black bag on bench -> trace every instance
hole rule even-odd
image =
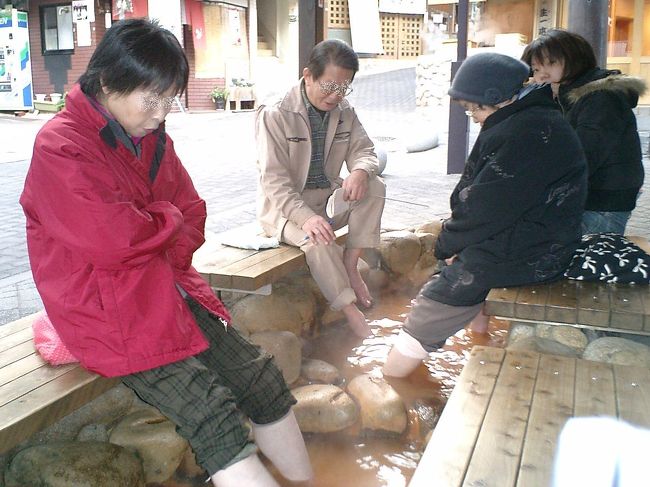
[[[576,251],[564,276],[570,279],[589,281],[599,281],[611,283],[650,284],[650,256],[635,244],[620,234],[608,233],[586,235],[582,237],[582,243]]]

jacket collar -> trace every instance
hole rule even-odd
[[[75,84],[67,95],[65,102],[65,111],[75,118],[83,120],[88,128],[99,133],[103,140],[115,149],[115,142],[109,139],[116,139],[105,135],[111,130],[110,126],[110,120],[97,109],[86,94],[82,92],[79,84]],[[150,138],[157,138],[160,131],[164,131],[165,121],[155,131],[145,136],[140,142],[142,144]]]
[[[532,106],[544,106],[555,109],[560,109],[553,100],[552,93],[550,85],[544,85],[531,91],[523,97],[491,114],[485,121],[481,131],[482,132],[494,126],[518,112],[525,110]]]
[[[302,99],[301,86],[304,82],[304,78],[301,78],[298,84],[294,85],[284,97],[279,104],[279,108],[283,110],[302,114],[307,119],[308,116],[306,107]],[[330,111],[330,118],[338,118],[338,113],[344,109],[349,108],[349,102],[344,98],[338,105],[337,107]]]
[[[636,106],[639,97],[645,93],[647,86],[643,79],[622,74],[619,70],[607,70],[599,68],[594,68],[583,75],[574,81],[568,84],[560,86],[560,100],[564,103],[572,104],[584,97],[598,91],[606,91],[619,92],[626,96],[632,106]]]

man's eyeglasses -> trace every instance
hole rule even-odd
[[[345,97],[352,93],[353,89],[350,85],[350,82],[346,82],[340,85],[338,83],[331,81],[318,81],[321,93],[324,95],[330,95],[334,93],[341,97]]]
[[[474,116],[475,112],[479,110],[481,107],[479,106],[477,106],[470,109],[466,109],[464,112],[466,116],[470,117]]]

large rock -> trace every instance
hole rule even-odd
[[[309,433],[325,433],[343,430],[354,423],[358,416],[358,409],[355,403],[348,394],[338,387],[333,385],[326,385],[315,384],[295,388],[292,392],[297,401],[294,410],[301,431]]]
[[[176,426],[156,409],[152,408],[136,410],[122,419],[111,432],[110,439],[111,443],[136,450],[142,459],[147,483],[156,482],[164,482],[172,476],[178,467],[188,446],[188,442],[176,433]]]
[[[335,384],[340,382],[342,378],[339,370],[333,365],[320,359],[305,359],[302,364],[301,371],[301,375],[307,380],[311,382],[317,382],[329,384]]]
[[[419,152],[429,150],[438,146],[439,141],[438,134],[433,132],[427,133],[421,131],[412,135],[406,140],[405,145],[406,150],[408,153]]]
[[[421,250],[420,239],[414,233],[403,230],[382,233],[379,250],[383,264],[392,272],[399,275],[406,275],[412,270],[420,258]]]
[[[421,247],[421,252],[418,263],[422,268],[437,266],[438,260],[434,254],[435,246],[437,239],[437,234],[417,232],[414,234],[419,238]]]
[[[249,337],[250,341],[260,346],[270,354],[274,356],[276,364],[280,369],[286,382],[290,384],[296,381],[300,375],[301,365],[302,360],[301,341],[294,333],[287,331],[270,331],[255,333]]]
[[[407,415],[403,401],[391,385],[382,378],[373,377],[367,373],[356,377],[350,382],[347,389],[349,394],[356,400],[359,405],[361,414],[361,426],[364,431],[385,432],[400,434],[405,430],[407,423]]]
[[[507,346],[507,350],[528,351],[539,353],[558,355],[575,358],[581,355],[574,349],[550,339],[534,336],[522,338]]]
[[[415,233],[417,234],[426,233],[434,235],[437,238],[442,228],[442,220],[434,220],[432,221],[426,222],[415,228]]]
[[[274,285],[273,291],[270,296],[251,295],[237,302],[232,309],[232,318],[235,323],[253,333],[264,331],[276,331],[283,330],[290,331],[297,335],[301,335],[305,331],[309,330],[314,322],[316,306],[316,300],[312,292],[305,292],[305,289],[292,283],[279,282]]]
[[[526,338],[530,338],[536,336],[536,331],[535,326],[530,324],[518,322],[512,322],[508,334],[508,343],[512,344],[522,339]]]
[[[370,268],[367,276],[365,280],[368,287],[371,292],[377,292],[389,285],[390,277],[387,272],[380,268]]]
[[[587,336],[578,328],[570,326],[563,326],[539,324],[536,328],[536,335],[543,338],[551,339],[574,349],[580,354],[584,351],[588,343]]]
[[[645,367],[650,367],[650,348],[645,345],[624,338],[612,337],[603,337],[595,340],[588,345],[583,354],[583,358],[589,360],[621,365],[629,365]]]
[[[144,487],[145,479],[142,463],[135,453],[115,444],[95,442],[77,442],[65,441],[33,446],[20,451],[12,460],[5,473],[5,487],[95,487],[100,486],[123,487]]]
[[[75,440],[80,431],[88,425],[111,425],[126,414],[138,400],[133,391],[121,384],[107,391],[96,398],[30,438],[28,444],[37,444],[56,441],[70,441]]]

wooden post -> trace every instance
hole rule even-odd
[[[608,15],[608,0],[591,0],[589,1],[569,1],[568,29],[584,37],[593,47],[598,65],[602,67],[606,67],[607,57]]]
[[[298,28],[299,32],[299,68],[298,76],[301,77],[303,68],[307,66],[311,51],[316,43],[316,0],[298,0],[298,11],[299,9],[298,20],[299,24]]]
[[[458,103],[451,102],[449,112],[448,153],[447,174],[459,174],[463,172],[464,167],[468,151],[469,127],[468,117],[464,113],[463,109]],[[458,69],[467,56],[468,28],[468,16],[469,10],[468,8],[469,0],[459,0],[458,7],[457,60],[451,64],[451,79],[453,80]]]

